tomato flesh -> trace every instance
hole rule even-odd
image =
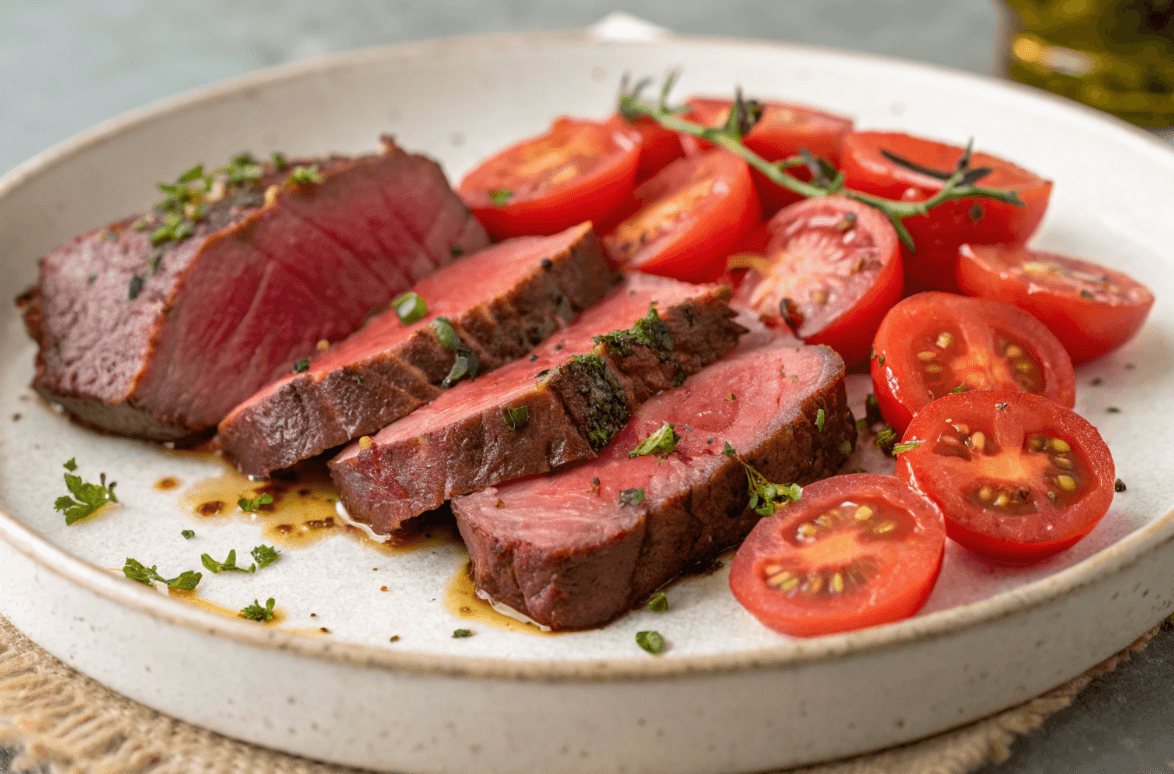
[[[763,258],[735,258],[732,265],[749,267],[741,279],[735,300],[759,313],[769,325],[786,324],[808,343],[832,346],[849,365],[866,359],[877,327],[890,307],[902,296],[901,262],[896,233],[887,219],[872,207],[841,197],[834,196],[804,201],[783,209],[767,223],[768,239]]]
[[[457,190],[475,216],[495,238],[554,234],[585,221],[604,221],[626,201],[633,188],[641,147],[638,132],[613,122],[597,122],[562,117],[555,120],[547,133],[522,141],[490,157],[466,175]]]
[[[1107,512],[1113,496],[1115,471],[1109,450],[1093,426],[1076,414],[1042,397],[1020,392],[977,392],[947,396],[923,408],[913,419],[903,437],[903,443],[920,443],[914,449],[898,454],[897,476],[942,507],[949,537],[976,554],[998,562],[1018,564],[1031,563],[1063,551],[1083,538]]]
[[[1008,301],[1030,313],[1046,325],[1062,343],[1076,364],[1105,354],[1130,339],[1143,324],[1154,302],[1154,296],[1146,287],[1124,274],[1088,261],[1012,245],[964,246],[959,250],[958,283],[965,294]]]
[[[1056,337],[1039,321],[1011,304],[932,291],[908,297],[892,308],[878,327],[870,366],[877,402],[886,421],[899,433],[903,432],[914,414],[932,401],[957,391],[992,390],[1016,390],[1037,394],[1070,408],[1075,404],[1075,378],[1070,358]]]
[[[694,282],[710,282],[721,274],[725,257],[739,238],[759,222],[759,204],[746,163],[723,150],[713,150],[698,156],[676,160],[634,191],[637,210],[603,237],[604,250],[615,266]]]
[[[675,132],[664,127],[654,119],[646,116],[640,117],[633,122],[629,122],[621,116],[615,115],[612,120],[622,126],[626,126],[640,134],[641,146],[637,171],[635,180],[637,185],[649,179],[670,163],[682,157],[684,153],[680,136]]]
[[[801,147],[838,167],[842,143],[852,128],[852,120],[802,105],[770,101],[759,103],[763,109],[760,119],[743,138],[744,145],[767,161],[775,161],[799,155]],[[733,105],[732,100],[696,97],[686,100],[686,119],[710,127],[724,126]],[[801,200],[801,196],[783,188],[754,169],[753,178],[765,213],[769,216],[783,207]],[[690,135],[683,135],[680,141],[688,155],[713,147],[708,143]],[[801,180],[810,180],[810,173],[804,166],[787,171]]]
[[[916,613],[926,602],[940,573],[946,534],[940,510],[892,477],[869,474],[853,474],[821,480],[804,488],[802,498],[758,523],[739,549],[731,566],[729,585],[738,601],[767,627],[793,636],[815,636],[857,629],[898,620]]]
[[[1022,244],[1034,233],[1044,215],[1052,187],[1051,182],[998,157],[976,152],[971,155],[970,169],[989,168],[992,172],[975,184],[983,187],[1015,190],[1025,206],[979,198],[963,198],[939,204],[924,214],[903,219],[917,250],[903,249],[904,267],[907,275],[932,287],[945,290],[957,290],[956,273],[959,245],[964,244]],[[842,146],[841,165],[846,187],[887,198],[908,201],[924,201],[938,192],[964,152],[963,148],[895,132],[853,132],[846,137]],[[915,171],[886,157],[884,150],[941,175],[937,176]]]

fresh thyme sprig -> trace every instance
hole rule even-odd
[[[901,241],[911,250],[916,250],[911,236],[901,221],[906,218],[924,214],[943,202],[964,198],[985,198],[1024,206],[1015,190],[980,187],[974,184],[991,172],[989,168],[970,169],[971,149],[969,144],[953,171],[944,178],[942,188],[926,200],[916,202],[892,200],[845,188],[843,173],[803,148],[799,155],[773,162],[767,161],[746,147],[741,141],[762,115],[761,103],[744,99],[739,88],[726,123],[720,127],[709,127],[681,118],[682,109],[669,106],[667,99],[677,74],[671,73],[667,78],[658,103],[651,104],[641,100],[640,93],[651,82],[645,78],[629,88],[628,79],[624,78],[619,99],[619,112],[630,121],[643,117],[651,118],[667,129],[697,137],[737,155],[777,185],[806,198],[816,198],[837,194],[873,206],[888,218]],[[786,170],[800,166],[808,168],[814,177],[810,182],[800,180]],[[941,180],[943,172],[935,175]],[[904,159],[893,159],[898,164]]]
[[[792,502],[796,502],[801,498],[802,489],[798,484],[781,485],[770,482],[756,469],[741,458],[727,441],[721,454],[733,458],[743,465],[747,476],[749,488],[749,507],[763,517],[772,515],[779,506]]]

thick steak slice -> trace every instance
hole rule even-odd
[[[475,354],[481,375],[524,355],[613,288],[617,279],[607,264],[591,224],[586,223],[550,237],[519,237],[477,252],[435,272],[412,288],[427,304],[427,315],[411,325],[402,324],[394,308],[377,316],[358,331],[310,360],[306,371],[286,375],[239,405],[220,424],[215,445],[242,473],[261,477],[387,425],[441,394],[440,384],[452,368],[455,354],[444,347],[431,323],[439,317],[448,319],[465,346]]]
[[[381,533],[395,532],[409,519],[438,506],[455,495],[469,493],[494,484],[547,471],[567,463],[594,457],[625,425],[638,405],[655,393],[667,389],[733,349],[743,328],[732,321],[728,287],[699,286],[647,275],[631,275],[603,301],[526,357],[470,382],[464,382],[370,438],[351,444],[329,465],[349,515]]]
[[[367,315],[458,254],[484,247],[488,238],[431,160],[404,152],[385,137],[385,153],[355,158],[334,157],[316,162],[320,183],[311,172],[294,183],[289,168],[254,164],[254,176],[228,183],[222,198],[204,197],[202,218],[192,201],[192,235],[152,245],[151,233],[163,223],[163,212],[127,219],[78,237],[40,259],[39,286],[22,297],[28,330],[40,345],[33,387],[46,398],[61,404],[83,423],[114,432],[174,442],[213,427],[240,401],[289,371],[295,361],[315,351],[316,342],[338,340],[358,328]]]
[[[846,458],[846,448],[855,441],[855,427],[845,399],[843,362],[831,349],[780,342],[734,353],[688,380],[683,387],[649,400],[599,458],[556,474],[528,479],[453,499],[452,508],[472,561],[473,580],[479,592],[555,630],[596,627],[627,611],[684,568],[742,540],[760,517],[748,507],[748,479],[741,462],[721,454],[726,442],[771,482],[804,484],[834,473]],[[629,457],[629,452],[666,422],[672,423],[680,437],[672,454]],[[635,499],[630,490],[643,490],[641,503],[624,503]],[[816,420],[822,409],[822,431]]]

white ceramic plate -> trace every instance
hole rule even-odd
[[[258,626],[166,597],[115,573],[129,555],[170,573],[199,568],[199,557],[273,541],[243,518],[200,519],[189,511],[193,485],[226,472],[216,461],[79,429],[30,395],[33,347],[10,305],[0,316],[0,612],[50,651],[113,688],[175,716],[247,740],[322,759],[396,771],[726,772],[760,770],[852,754],[927,735],[1001,709],[1054,686],[1129,643],[1170,610],[1174,576],[1161,571],[1174,554],[1170,438],[1174,423],[1173,221],[1165,214],[1174,195],[1174,152],[1146,134],[1073,104],[989,79],[869,56],[740,41],[670,38],[651,43],[606,43],[578,33],[471,38],[380,49],[302,62],[197,91],[110,121],[37,157],[0,180],[0,285],[10,297],[35,279],[35,257],[87,228],[151,205],[156,180],[171,179],[195,162],[214,163],[246,148],[258,154],[367,151],[382,131],[441,159],[454,180],[484,154],[543,128],[554,114],[603,115],[610,111],[622,73],[656,76],[683,67],[679,92],[730,93],[736,83],[752,94],[815,104],[856,117],[859,126],[903,128],[960,143],[975,135],[979,147],[1018,161],[1057,181],[1051,209],[1037,245],[1096,257],[1150,283],[1159,298],[1146,329],[1128,347],[1080,370],[1077,408],[1100,428],[1129,487],[1094,534],[1069,552],[1030,569],[995,568],[951,547],[940,585],[921,616],[890,626],[806,642],[770,634],[735,604],[720,573],[685,580],[670,591],[671,613],[634,612],[602,630],[551,637],[524,633],[454,616],[446,588],[466,560],[459,544],[437,540],[413,551],[388,553],[343,533],[296,551],[256,575],[205,575],[200,595],[231,611],[273,595],[285,617],[280,626]],[[51,504],[64,490],[61,464],[73,456],[88,479],[103,471],[118,480],[122,506],[91,522],[67,528]],[[661,630],[671,647],[657,659],[636,648],[636,630]],[[154,487],[165,476],[182,482],[170,492]],[[457,627],[475,630],[474,637],[454,639]]]

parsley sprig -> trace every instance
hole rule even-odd
[[[628,454],[629,458],[647,455],[665,456],[675,451],[677,443],[681,436],[675,432],[674,425],[665,421],[657,431],[651,434]]]
[[[746,472],[749,486],[749,507],[762,516],[771,516],[779,506],[798,501],[802,494],[802,489],[798,484],[781,485],[770,482],[758,471],[739,457],[732,446],[726,442],[722,453],[737,460],[742,464]]]
[[[67,525],[72,525],[96,512],[105,505],[119,502],[113,490],[117,482],[111,482],[107,486],[105,473],[100,474],[100,484],[93,484],[83,481],[81,477],[73,474],[78,468],[74,457],[62,465],[67,471],[64,475],[65,484],[71,496],[64,495],[56,499],[54,509],[64,513]]]
[[[261,506],[271,504],[275,501],[270,493],[265,492],[254,498],[240,498],[238,501],[238,506],[243,512],[252,513],[258,512]]]
[[[816,198],[837,194],[869,205],[879,210],[889,219],[902,243],[911,250],[916,249],[911,236],[901,221],[906,218],[923,214],[943,202],[963,198],[984,198],[1024,206],[1015,190],[980,187],[975,184],[992,172],[990,168],[971,168],[971,148],[969,144],[952,171],[934,174],[943,181],[942,188],[925,201],[902,201],[887,199],[844,187],[844,175],[824,159],[818,158],[803,148],[798,155],[774,162],[767,161],[743,145],[742,139],[762,116],[762,105],[756,101],[744,99],[739,89],[726,122],[721,127],[708,127],[681,118],[681,109],[668,105],[668,96],[677,75],[672,73],[666,80],[657,104],[644,103],[639,95],[650,83],[649,79],[640,80],[630,88],[626,76],[621,87],[618,111],[630,121],[647,116],[667,129],[698,137],[737,155],[777,185],[806,198]],[[812,181],[802,181],[786,170],[802,166],[812,173]],[[916,166],[898,157],[893,161],[908,167]]]
[[[251,554],[256,562],[247,568],[236,565],[236,549],[230,550],[224,562],[217,561],[210,555],[206,553],[201,555],[201,561],[204,567],[215,574],[222,572],[255,573],[257,569],[267,567],[279,558],[280,553],[273,547],[262,544],[252,549]]]
[[[275,599],[271,597],[266,602],[263,607],[256,599],[252,604],[247,606],[240,611],[238,615],[243,618],[260,622],[267,622],[272,620],[274,616]]]
[[[191,571],[185,571],[175,578],[168,580],[157,572],[157,566],[146,567],[140,562],[132,558],[126,558],[123,570],[125,577],[152,587],[155,582],[163,582],[169,589],[190,591],[195,589],[202,578],[202,573]]]

